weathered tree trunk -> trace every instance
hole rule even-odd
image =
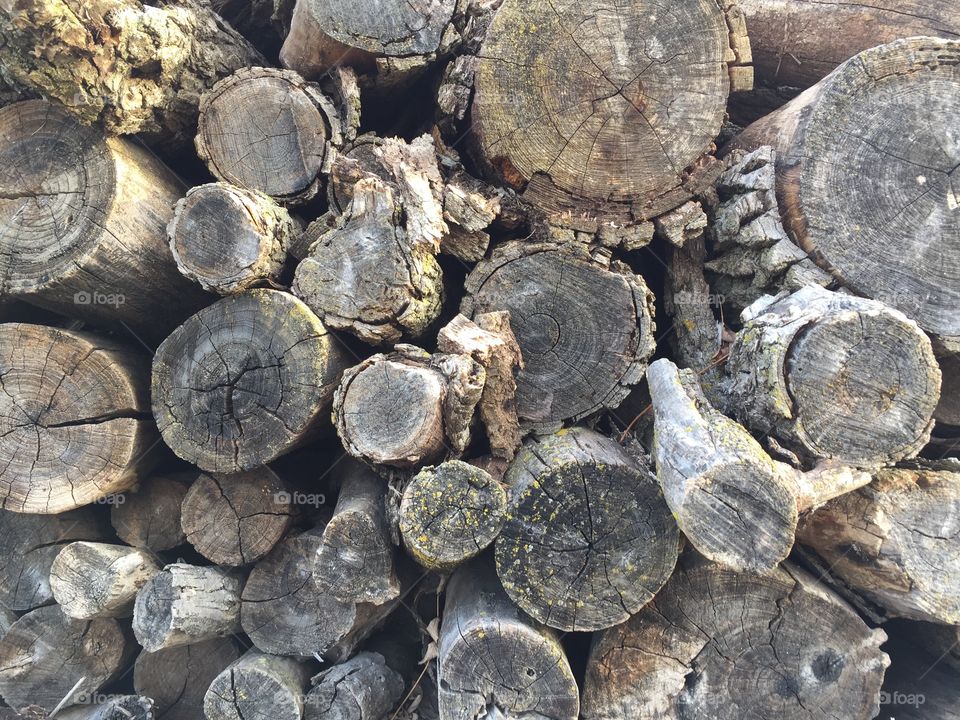
[[[334,388],[351,357],[306,305],[288,293],[259,289],[223,299],[187,320],[158,349],[153,366],[153,409],[164,440],[179,456],[209,472],[229,473],[260,467],[312,438],[326,423]]]
[[[158,560],[152,553],[118,545],[80,541],[65,546],[53,561],[50,572],[50,583],[54,598],[66,616],[79,619],[90,619],[100,617],[128,617],[132,615],[135,598],[139,589],[161,570]]]
[[[850,60],[786,106],[749,127],[734,143],[746,150],[769,144],[777,150],[777,192],[785,226],[793,240],[854,292],[886,302],[918,322],[923,329],[960,349],[960,314],[955,312],[960,296],[960,254],[956,251],[960,228],[956,182],[960,152],[954,144],[943,145],[942,138],[953,131],[952,119],[960,110],[960,42],[927,38],[911,38],[868,50]]]
[[[170,247],[178,267],[184,276],[199,283],[205,290],[224,295],[280,281],[287,259],[287,251],[301,231],[301,227],[284,208],[262,193],[246,190],[224,183],[213,183],[192,188],[177,204],[174,217],[168,228]]]
[[[355,457],[372,463],[402,468],[412,468],[462,453],[470,438],[470,423],[484,386],[485,372],[482,366],[466,355],[432,355],[414,346],[398,345],[392,354],[372,356],[359,365],[345,372],[335,397],[333,415],[339,436],[346,450]]]
[[[181,523],[187,539],[201,555],[218,565],[239,566],[255,562],[268,554],[282,539],[291,525],[293,512],[288,485],[267,467],[256,470],[229,475],[200,475],[190,488],[183,501]]]
[[[295,659],[265,654],[255,650],[250,650],[224,670],[214,679],[204,697],[203,704],[204,717],[208,720],[242,720],[254,718],[270,718],[274,720],[299,720],[303,717],[304,693],[309,675],[309,669],[305,664]]]
[[[405,688],[405,682],[402,675],[389,667],[383,656],[374,652],[363,652],[341,664],[333,666],[311,679],[312,687],[305,699],[304,720],[386,720],[402,698]]]
[[[786,564],[769,576],[735,573],[704,562],[683,566],[650,605],[626,623],[596,636],[587,669],[583,698],[583,717],[587,720],[680,720],[688,717],[722,720],[745,717],[795,719],[817,716],[867,720],[877,715],[879,691],[889,659],[879,648],[887,638],[882,630],[870,630],[853,610],[807,575]]]
[[[5,21],[0,29],[0,62],[13,79],[37,88],[46,96],[61,102],[85,124],[101,123],[113,134],[140,134],[179,145],[193,136],[201,94],[221,78],[239,68],[264,62],[259,53],[203,3],[190,0],[155,7],[135,0],[13,0],[4,6]]]
[[[50,713],[65,697],[69,705],[90,697],[124,668],[129,644],[120,626],[115,619],[80,620],[67,617],[56,605],[35,609],[21,617],[0,641],[0,697],[14,709],[34,704]]]
[[[56,513],[72,509],[130,489],[154,458],[150,453],[157,435],[149,418],[148,359],[109,338],[86,333],[25,324],[0,324],[0,388],[0,495],[4,509],[30,513]]]
[[[332,101],[313,83],[306,82],[295,72],[259,67],[242,69],[216,84],[203,98],[200,108],[199,128],[196,140],[197,153],[216,178],[245,189],[259,191],[281,202],[305,202],[316,196],[322,184],[322,173],[328,170],[335,148],[343,144],[342,130],[338,112]]]
[[[744,313],[745,325],[731,348],[726,368],[728,377],[724,390],[726,410],[754,431],[775,436],[806,457],[831,459],[857,467],[879,466],[915,456],[928,441],[933,424],[932,416],[939,400],[941,377],[929,339],[915,324],[899,312],[880,303],[809,286],[791,295],[761,300]]]
[[[615,409],[641,379],[654,348],[653,297],[642,278],[622,263],[594,259],[584,245],[517,242],[498,246],[491,259],[481,262],[466,280],[467,295],[460,310],[469,319],[492,311],[509,310],[511,327],[522,352],[524,366],[517,378],[516,408],[520,419],[541,429],[553,429],[563,421],[580,419],[604,408]]]
[[[141,589],[136,598],[133,619],[133,629],[139,643],[149,652],[195,643],[236,633],[240,630],[240,594],[243,583],[242,575],[233,570],[215,567],[201,567],[178,563],[167,566]]]
[[[497,718],[528,717],[546,720],[576,720],[579,710],[579,692],[564,650],[555,632],[532,621],[510,601],[489,564],[481,559],[456,571],[448,585],[439,642],[439,699],[441,720],[472,720],[479,717]]]
[[[185,543],[186,537],[181,525],[181,506],[190,484],[196,480],[197,473],[182,473],[169,475],[153,475],[140,480],[138,487],[123,494],[123,502],[117,502],[111,506],[111,523],[119,538],[129,545],[157,552],[169,550]]]
[[[418,563],[432,570],[447,572],[476,556],[493,543],[507,519],[507,494],[503,486],[482,469],[457,460],[451,460],[434,467],[428,467],[420,471],[405,487],[400,507],[399,525],[405,547]]]
[[[163,649],[153,652],[142,651],[138,656],[133,671],[134,686],[137,692],[153,699],[158,720],[196,720],[198,710],[202,705],[204,696],[214,679],[229,665],[240,657],[241,652],[234,638],[217,638],[193,644]]]
[[[507,520],[495,544],[497,571],[510,598],[537,621],[564,631],[592,631],[618,624],[647,604],[669,577],[678,559],[679,531],[652,472],[629,456],[616,442],[586,428],[575,428],[527,442],[521,449],[504,478],[510,488],[510,507]]]
[[[204,303],[205,295],[180,275],[170,255],[164,228],[172,216],[172,206],[184,191],[178,178],[148,151],[130,140],[105,137],[99,129],[82,126],[62,107],[43,100],[30,100],[0,108],[0,205],[1,293],[65,315],[120,330],[130,329],[147,340],[159,338]]]
[[[59,720],[155,720],[154,701],[149,697],[134,695],[111,695],[99,699],[94,703],[69,707],[58,712],[56,716]]]

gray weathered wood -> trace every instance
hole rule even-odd
[[[97,702],[69,707],[58,712],[56,716],[59,720],[156,720],[154,703],[151,698],[139,695],[111,695],[103,697],[98,697]]]
[[[137,487],[123,494],[123,502],[116,502],[111,507],[111,523],[119,538],[129,545],[159,552],[169,550],[185,542],[186,537],[181,526],[181,505],[190,485],[198,476],[194,473],[150,475],[140,480]]]
[[[207,720],[299,720],[303,717],[304,693],[309,675],[309,667],[295,659],[265,654],[255,650],[250,650],[220,673],[212,682],[203,699],[203,713]]]
[[[304,720],[386,720],[402,698],[405,688],[405,682],[402,675],[389,667],[383,656],[375,652],[362,652],[347,661],[329,668],[311,679],[312,687],[306,696],[304,704]]]

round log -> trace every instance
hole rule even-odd
[[[110,339],[86,333],[25,324],[0,324],[0,387],[0,495],[4,509],[30,513],[60,513],[130,489],[150,462],[156,435],[149,418],[148,359]]]
[[[123,494],[123,501],[111,505],[111,523],[119,538],[129,545],[157,552],[169,550],[185,543],[186,537],[181,525],[181,505],[190,485],[197,477],[197,473],[182,473],[170,475],[154,475],[140,481],[138,489]]]
[[[160,345],[153,363],[153,409],[164,440],[179,456],[209,472],[230,473],[262,466],[312,438],[327,423],[334,388],[352,356],[301,301],[283,292],[259,289],[223,299],[193,316]]]
[[[196,146],[197,152],[215,178],[242,188],[259,191],[281,202],[304,202],[316,196],[321,186],[325,162],[334,145],[342,144],[339,120],[334,104],[312,83],[307,83],[296,72],[260,67],[243,68],[218,83],[202,98]]]
[[[56,716],[60,720],[152,720],[156,718],[154,701],[149,697],[134,695],[112,695],[100,698],[94,703],[69,707],[58,712]]]
[[[181,523],[187,540],[204,557],[219,565],[240,566],[255,562],[268,554],[283,537],[291,525],[293,512],[289,486],[268,468],[229,475],[200,475],[187,492],[181,508]]]
[[[98,617],[128,617],[132,615],[134,602],[139,589],[161,570],[157,558],[151,553],[124,546],[81,541],[69,544],[62,549],[51,566],[50,583],[54,598],[66,616],[79,619],[90,619]]]
[[[804,456],[834,460],[857,467],[879,466],[915,456],[929,440],[933,424],[932,416],[940,397],[941,376],[929,338],[905,315],[880,303],[809,286],[789,296],[760,300],[744,313],[745,324],[731,348],[726,367],[725,410],[756,432],[775,435]]]
[[[230,665],[214,679],[203,699],[203,712],[206,720],[249,720],[255,718],[269,718],[273,720],[301,720],[303,716],[304,693],[309,675],[308,667],[295,659],[265,654],[252,649]]]
[[[953,119],[960,110],[960,41],[912,37],[868,50],[849,60],[790,104],[750,126],[736,140],[734,145],[748,149],[771,144],[777,151],[777,191],[785,226],[795,242],[856,293],[880,300],[902,311],[925,330],[955,344],[960,342],[960,226],[957,180],[960,151],[955,143],[941,142],[953,132]]]
[[[246,190],[224,183],[213,183],[192,188],[177,204],[173,220],[168,227],[170,247],[177,265],[184,276],[200,284],[205,290],[226,295],[279,280],[287,260],[287,251],[301,231],[300,226],[284,208],[262,193]]]
[[[604,408],[615,409],[642,378],[647,360],[654,351],[653,297],[642,278],[617,261],[606,267],[593,260],[585,246],[515,242],[498,246],[490,259],[477,265],[466,281],[467,294],[460,311],[469,318],[493,311],[506,310],[510,312],[510,324],[522,353],[524,365],[517,378],[516,406],[519,417],[530,424],[548,426],[567,420],[578,420]]]
[[[586,428],[576,428],[526,442],[504,477],[510,488],[510,507],[505,525],[495,543],[496,569],[510,598],[537,621],[564,631],[591,631],[619,624],[646,605],[670,576],[678,557],[679,531],[652,472],[635,461],[614,441]]]
[[[400,508],[399,525],[405,547],[418,563],[432,570],[449,571],[477,555],[493,543],[506,521],[507,507],[507,494],[503,486],[482,469],[460,461],[451,460],[434,467],[423,468],[408,484],[404,490]]]
[[[406,684],[402,675],[389,667],[383,656],[378,653],[362,652],[343,663],[333,666],[311,679],[312,687],[306,696],[304,706],[304,720],[375,720],[388,718],[403,696]]]
[[[243,583],[242,576],[232,570],[214,567],[200,567],[178,563],[167,566],[150,580],[138,593],[134,607],[133,628],[138,642],[149,652],[230,635],[240,630],[240,594]]]
[[[182,184],[167,167],[141,146],[123,138],[107,138],[101,130],[79,124],[63,107],[41,100],[29,100],[0,108],[0,261],[0,292],[56,312],[123,331],[129,328],[149,341],[160,337],[205,302],[205,294],[181,276],[169,253],[165,229],[171,217],[173,204],[183,193]]]
[[[785,565],[769,576],[736,573],[706,563],[680,569],[654,601],[627,622],[596,636],[588,663],[583,696],[584,720],[682,720],[693,717],[726,720],[749,717],[800,720],[814,716],[864,720],[877,716],[880,685],[890,658],[879,649],[887,637],[882,630],[870,630],[852,609],[808,576]]]

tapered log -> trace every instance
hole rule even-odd
[[[65,546],[55,558],[50,571],[50,583],[54,598],[66,616],[79,619],[90,619],[98,617],[128,617],[132,615],[134,602],[139,589],[161,570],[158,560],[152,553],[118,545],[80,541]]]
[[[554,427],[564,420],[578,420],[604,408],[615,409],[627,395],[631,386],[639,382],[654,348],[653,297],[642,278],[617,261],[606,266],[593,259],[585,246],[518,242],[498,246],[490,260],[481,262],[466,280],[467,295],[460,310],[469,319],[498,309],[510,311],[510,324],[521,349],[524,365],[517,378],[516,406],[520,419],[535,426]]]
[[[899,312],[880,303],[809,286],[791,295],[762,299],[744,313],[745,326],[729,351],[724,409],[753,430],[778,437],[804,456],[833,459],[857,467],[879,466],[915,456],[930,438],[933,412],[939,400],[941,377],[929,339],[914,323]]]
[[[35,609],[21,617],[0,641],[0,695],[9,706],[17,708],[35,704],[50,713],[65,698],[68,706],[91,695],[117,675],[125,665],[128,642],[117,620],[103,618],[84,620],[68,618],[57,605]]]
[[[91,509],[84,508],[55,515],[26,515],[0,510],[0,604],[11,610],[20,612],[51,603],[54,599],[50,583],[50,567],[60,551],[69,543],[82,540],[94,541],[104,539],[106,532]]]
[[[402,698],[405,687],[403,676],[389,667],[382,655],[372,652],[363,652],[348,660],[325,671],[311,679],[312,688],[305,697],[304,720],[386,720]]]
[[[579,695],[577,685],[564,650],[555,632],[532,621],[512,603],[502,588],[490,564],[483,560],[477,560],[455,572],[448,585],[438,648],[439,707],[441,720],[473,720],[479,717],[534,717],[546,720],[573,720],[579,716]]]
[[[889,659],[879,648],[887,638],[883,630],[870,630],[853,610],[807,575],[786,564],[769,576],[736,573],[705,563],[682,567],[650,605],[626,623],[596,636],[588,664],[583,697],[583,717],[588,720],[680,720],[687,717],[726,720],[744,717],[798,719],[814,716],[867,720],[877,715],[879,691]]]
[[[195,643],[236,633],[240,630],[240,594],[243,584],[242,575],[226,568],[190,566],[181,562],[167,566],[141,589],[136,598],[133,619],[133,629],[138,642],[149,652]]]
[[[28,324],[0,324],[0,364],[3,368],[0,399],[0,483],[3,508],[26,513],[59,513],[128,490],[153,459],[149,452],[156,441],[156,433],[148,419],[148,359],[107,337]]]
[[[293,512],[288,485],[267,467],[230,475],[215,475],[201,474],[193,484],[184,498],[181,510],[181,523],[187,540],[202,555],[217,565],[239,566],[255,562],[268,554],[283,537],[291,525]]]
[[[205,295],[180,275],[170,255],[164,228],[171,218],[173,205],[184,192],[179,179],[147,150],[129,140],[105,137],[100,130],[81,125],[62,107],[43,100],[30,100],[0,108],[0,247],[2,251],[0,292],[50,310],[123,331],[128,327],[149,341],[162,335],[204,303]]]
[[[317,194],[334,147],[342,144],[340,120],[333,102],[322,93],[317,85],[305,82],[297,73],[261,67],[240,70],[216,84],[202,99],[196,145],[198,155],[206,162],[209,170],[218,179],[249,190],[259,191],[281,202],[300,202],[309,200]]]
[[[156,720],[154,701],[149,697],[134,695],[112,695],[100,698],[94,703],[69,707],[57,713],[56,717],[62,720]]]
[[[752,71],[740,65],[750,62],[749,45],[740,15],[714,0],[688,0],[672,4],[669,13],[651,1],[609,7],[600,2],[505,0],[495,16],[478,55],[474,72],[471,134],[486,173],[551,212],[585,213],[624,220],[649,219],[682,204],[715,177],[708,152],[722,125],[729,90],[752,88]]]
[[[136,691],[153,699],[157,720],[196,720],[198,708],[202,707],[203,697],[213,681],[224,669],[240,657],[241,652],[234,638],[217,638],[193,644],[174,647],[152,652],[143,651],[138,656],[134,665],[133,679]]]
[[[284,292],[258,289],[221,300],[189,319],[159,347],[153,363],[153,409],[164,440],[179,456],[209,472],[229,473],[260,467],[310,439],[325,426],[334,388],[351,357],[303,302]]]
[[[241,67],[263,63],[263,57],[204,3],[190,1],[157,7],[135,0],[15,0],[3,8],[8,17],[0,32],[0,62],[13,79],[40,90],[45,96],[61,102],[85,124],[102,123],[112,134],[142,134],[181,145],[194,131],[201,94],[224,76]]]
[[[495,545],[497,571],[510,598],[540,623],[566,631],[592,631],[618,624],[647,604],[671,574],[677,560],[680,533],[652,472],[633,459],[614,441],[585,428],[574,428],[526,442],[509,468],[505,479],[510,488],[510,507],[507,520]]]
[[[137,489],[123,494],[124,501],[111,506],[111,523],[119,538],[129,545],[157,552],[169,550],[186,542],[186,536],[181,526],[181,505],[190,485],[197,477],[197,473],[181,473],[170,475],[154,475],[141,480]]]
[[[265,654],[252,649],[229,666],[214,679],[204,697],[203,704],[204,717],[208,720],[249,720],[253,718],[270,718],[276,720],[299,720],[303,717],[304,693],[309,675],[309,667],[294,659]]]
[[[375,355],[345,373],[335,397],[333,414],[338,433],[346,450],[353,456],[373,463],[403,468],[411,468],[462,453],[470,437],[470,423],[483,389],[485,374],[482,366],[467,355],[432,355],[414,346],[400,345],[389,355]]]
[[[477,555],[493,543],[506,521],[507,509],[507,494],[503,486],[482,469],[457,460],[451,460],[434,467],[423,468],[409,483],[404,490],[400,508],[400,529],[406,550],[423,566],[438,571],[449,571]]]
[[[748,149],[771,144],[777,151],[777,191],[785,226],[793,240],[854,292],[883,301],[917,321],[923,329],[960,348],[960,315],[954,311],[960,301],[960,218],[956,182],[960,152],[954,144],[940,142],[953,129],[952,119],[960,109],[960,42],[928,38],[911,38],[868,50],[846,62],[818,84],[781,109],[746,129],[734,145]]]
[[[177,204],[174,217],[168,228],[171,251],[179,269],[184,276],[199,283],[205,290],[226,295],[279,280],[287,259],[287,250],[301,230],[299,225],[284,208],[262,193],[246,190],[224,183],[214,183],[192,188]]]

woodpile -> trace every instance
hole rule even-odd
[[[0,3],[0,720],[670,720],[955,718],[960,688],[960,10],[947,0],[855,4],[792,0],[378,0],[9,0]]]

